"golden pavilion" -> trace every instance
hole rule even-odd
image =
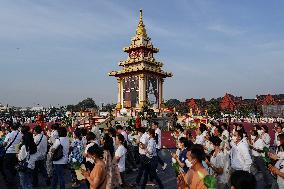
[[[142,10],[140,10],[140,17],[138,25],[136,31],[136,35],[132,37],[130,46],[123,48],[124,52],[128,53],[127,59],[119,62],[119,66],[123,68],[118,71],[112,71],[108,73],[109,76],[113,76],[117,78],[118,88],[118,100],[117,104],[116,109],[119,110],[123,108],[128,109],[132,108],[139,109],[146,105],[152,108],[157,109],[161,109],[163,102],[163,86],[164,78],[168,77],[172,77],[173,73],[162,71],[163,63],[156,61],[154,57],[154,53],[158,53],[159,49],[154,47],[151,41],[151,38],[148,37],[145,26],[143,22]]]

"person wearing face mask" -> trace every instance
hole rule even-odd
[[[225,158],[224,154],[220,148],[220,145],[222,141],[219,137],[214,136],[214,137],[211,138],[211,141],[214,146],[214,151],[209,161],[206,159],[205,161],[209,168],[209,172],[210,174],[215,176],[217,180],[218,185],[217,186],[218,189],[224,189],[227,182],[229,173],[225,171],[228,171],[227,167],[225,165]]]
[[[258,134],[257,131],[252,131],[251,138],[251,144],[249,145],[252,150],[253,164],[254,165],[256,170],[261,172],[263,176],[263,181],[261,181],[257,182],[257,185],[262,185],[257,188],[265,187],[263,188],[270,188],[272,184],[273,178],[271,174],[270,174],[268,170],[265,166],[265,164],[263,160],[263,149],[265,146],[265,145],[262,139]],[[254,171],[251,172],[254,173]],[[254,170],[253,168],[252,170]]]
[[[242,131],[238,130],[237,130],[233,136],[232,138],[231,145],[232,147],[230,155],[231,159],[231,164],[232,172],[236,171],[234,170],[239,170],[250,171],[250,167],[252,163],[252,160],[249,151],[248,144],[243,141],[243,135]]]
[[[252,131],[251,136],[251,138],[250,145],[249,145],[252,150],[252,155],[254,158],[261,157],[261,155],[262,151],[265,146],[264,142],[263,141],[260,137],[257,131]]]
[[[269,148],[270,147],[270,143],[271,139],[268,133],[268,127],[265,125],[264,124],[261,128],[263,129],[261,129],[262,133],[261,131],[261,137],[264,142],[266,147]]]
[[[278,123],[277,122],[275,129],[275,133],[274,144],[276,147],[280,145],[280,141],[278,139],[278,135],[282,133],[282,126]]]
[[[233,136],[234,135],[236,130],[237,130],[238,124],[239,123],[233,123],[233,130],[232,128],[231,136]]]
[[[268,167],[268,168],[271,172],[273,174],[276,176],[277,176],[277,182],[279,189],[283,189],[284,187],[284,134],[279,134],[278,136],[280,143],[281,144],[277,147],[276,154],[270,153],[269,152],[269,157],[275,161],[277,161],[275,165],[273,166],[270,164]]]
[[[205,159],[205,153],[202,145],[196,144],[192,145],[192,146],[190,151],[188,151],[187,156],[187,160],[185,161],[186,165],[190,170],[185,174],[186,173],[180,174],[181,175],[177,178],[178,186],[179,188],[186,189],[206,189],[208,188],[204,185],[203,178],[208,174],[207,170],[203,167],[202,163]]]
[[[172,153],[172,158],[174,158],[174,160],[172,161],[176,162],[174,161],[178,162],[179,166],[182,168],[185,173],[187,172],[189,168],[186,166],[185,162],[187,159],[187,152],[188,152],[187,150],[188,142],[186,138],[185,137],[181,137],[178,142],[179,154],[175,153]]]
[[[207,133],[207,128],[205,124],[200,124],[199,128],[197,130],[197,135],[194,143],[197,144],[205,145],[204,144],[205,140],[205,136]]]
[[[205,141],[203,147],[204,145],[205,152],[207,155],[211,155],[210,154],[214,149],[214,147],[210,139],[209,133],[206,133],[205,137]]]
[[[146,157],[148,158],[148,161],[145,165],[144,163],[145,169],[143,181],[141,185],[141,189],[145,189],[148,180],[148,176],[156,181],[160,189],[163,189],[164,187],[160,179],[157,174],[156,170],[158,165],[158,160],[156,147],[155,134],[155,130],[153,129],[149,129],[148,134],[149,132],[149,140],[147,146],[146,145],[140,144],[143,149],[145,149],[146,153]]]

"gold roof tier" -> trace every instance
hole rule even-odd
[[[124,61],[120,61],[119,64],[119,66],[124,66],[137,63],[143,62],[151,64],[155,65],[153,66],[162,67],[163,65],[163,63],[161,62],[155,61],[155,59],[151,57],[137,57],[139,58],[132,59],[130,58]]]
[[[124,53],[125,52],[129,52],[130,50],[134,50],[142,47],[143,48],[149,49],[150,50],[154,53],[158,53],[159,51],[159,49],[152,46],[154,45],[150,44],[145,44],[147,45],[143,44],[136,44],[138,45],[131,44],[130,46],[126,47],[123,48]]]
[[[159,49],[154,47],[151,41],[151,38],[147,36],[146,29],[143,20],[142,10],[140,10],[140,16],[138,24],[136,31],[135,36],[131,38],[131,44],[127,47],[123,48],[123,52],[127,52],[128,56],[127,60],[120,61],[118,65],[122,67],[122,69],[117,71],[112,71],[108,73],[109,76],[122,77],[126,75],[130,75],[134,74],[134,75],[142,73],[154,74],[162,78],[171,77],[174,75],[170,72],[166,72],[162,70],[163,64],[164,63],[156,61],[153,54],[159,52]]]
[[[117,77],[125,74],[137,72],[149,72],[154,74],[158,74],[165,78],[167,77],[171,77],[174,75],[170,72],[166,72],[160,69],[153,68],[141,66],[137,67],[126,68],[122,70],[118,71],[112,71],[108,73],[109,76],[113,76]]]

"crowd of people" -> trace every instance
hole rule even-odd
[[[152,124],[152,128],[147,130],[143,127],[136,130],[129,127],[125,128],[120,125],[101,130],[96,126],[93,126],[91,130],[84,128],[66,128],[57,123],[52,124],[50,129],[43,128],[38,125],[32,128],[26,125],[22,125],[19,123],[7,122],[1,129],[0,135],[1,139],[0,144],[0,160],[1,164],[0,169],[7,188],[11,189],[16,188],[29,189],[39,186],[39,174],[42,174],[46,186],[55,189],[59,185],[61,189],[65,188],[65,180],[68,175],[65,175],[65,168],[69,169],[70,177],[72,181],[72,187],[76,188],[82,185],[86,185],[86,188],[96,189],[101,188],[121,188],[138,187],[145,188],[148,180],[155,180],[161,189],[164,187],[156,171],[159,162],[162,166],[162,170],[166,169],[167,165],[159,156],[159,152],[161,148],[161,131],[156,122]],[[127,183],[125,177],[125,172],[137,172],[136,182],[131,183]],[[84,178],[83,181],[79,179],[78,170]]]
[[[204,176],[211,175],[216,179],[218,189],[230,188],[237,189],[283,189],[284,187],[284,150],[284,136],[281,124],[276,123],[274,128],[269,128],[275,131],[275,138],[273,142],[268,133],[269,129],[266,125],[255,125],[248,131],[245,130],[242,124],[234,123],[231,128],[225,123],[219,124],[214,124],[209,127],[202,123],[196,131],[196,135],[192,137],[192,132],[183,129],[182,127],[178,128],[178,133],[173,135],[177,141],[177,151],[172,154],[172,162],[178,164],[180,168],[178,175],[178,184],[179,188],[199,189],[208,188],[204,180]]]
[[[51,128],[46,128],[39,125],[34,127],[11,121],[1,125],[0,140],[0,171],[8,189],[16,188],[29,189],[39,186],[39,174],[43,178],[46,186],[55,189],[58,185],[62,189],[66,188],[66,177],[70,177],[74,188],[85,185],[85,188],[96,189],[129,188],[146,188],[147,183],[153,183],[161,189],[165,188],[162,180],[157,173],[159,164],[163,172],[169,166],[160,156],[162,148],[162,133],[157,122],[152,122],[149,128],[142,127],[138,128],[125,127],[118,125],[101,130],[95,124],[91,129],[64,127],[57,123],[52,124]],[[213,123],[209,125],[202,124],[195,130],[186,130],[182,127],[178,127],[176,131],[172,131],[177,145],[176,151],[171,150],[172,164],[178,165],[177,178],[177,187],[183,189],[204,189],[209,187],[204,178],[208,175],[212,175],[218,184],[214,188],[223,189],[229,188],[234,189],[284,189],[284,136],[281,123],[276,123],[274,128],[269,128],[264,124],[254,125],[250,131],[246,131],[242,124],[234,123],[230,125],[223,123]],[[126,182],[126,172],[136,172],[136,178],[134,182]],[[275,129],[275,138],[273,142],[268,133],[269,129]],[[70,174],[66,175],[66,168]]]
[[[284,123],[284,118],[280,117],[242,117],[230,116],[230,118],[231,122],[235,122],[252,123],[256,124],[261,123],[276,123],[274,122],[280,123]],[[228,116],[224,116],[223,118],[214,119],[222,122],[226,122],[224,121],[228,120]]]

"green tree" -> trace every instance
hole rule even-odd
[[[97,106],[95,102],[92,98],[87,98],[77,104],[76,106],[79,108],[84,110],[88,108],[97,108]]]
[[[110,112],[111,113],[114,108],[115,108],[116,104],[107,104],[102,107],[102,111]]]
[[[177,99],[168,99],[170,100],[166,101],[165,106],[168,108],[177,108],[180,104],[181,102]]]
[[[209,102],[208,115],[212,117],[218,118],[221,117],[221,110],[219,105],[219,101],[218,100],[213,98],[213,100],[212,98]]]
[[[92,98],[87,98],[83,100],[76,105],[67,105],[66,108],[67,111],[73,111],[77,112],[83,110],[85,110],[89,108],[98,108],[98,107],[95,102]]]

